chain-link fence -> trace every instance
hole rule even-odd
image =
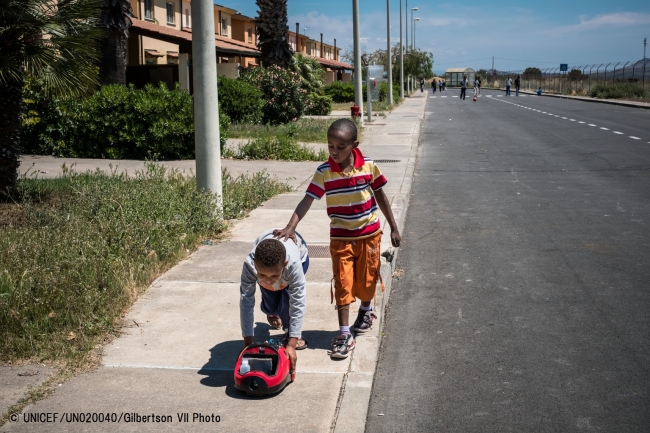
[[[591,95],[598,85],[606,86],[619,83],[633,83],[645,89],[650,90],[650,59],[646,58],[635,62],[614,62],[595,64],[569,66],[566,71],[560,71],[560,67],[550,68],[528,68],[524,70],[498,71],[496,70],[484,77],[488,87],[504,88],[507,78],[512,78],[512,91],[515,87],[515,79],[520,76],[521,84],[521,90],[535,91],[542,87],[543,92],[574,95]]]

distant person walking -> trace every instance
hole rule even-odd
[[[432,92],[435,93],[436,93],[436,89],[437,85],[435,79],[433,79],[431,85],[432,83]]]
[[[474,83],[474,92],[473,96],[476,97],[478,97],[479,93],[479,82],[478,78],[475,78]]]
[[[506,96],[511,96],[511,87],[512,81],[510,77],[507,77],[506,82]]]
[[[440,80],[438,82],[439,87],[439,91],[442,92],[443,90],[443,82],[444,81]]]
[[[423,77],[421,77],[419,81],[421,92],[424,92],[424,87],[425,81]]]
[[[478,79],[478,94],[480,97],[481,87],[482,83],[480,77]]]
[[[468,84],[467,76],[465,75],[464,74],[463,79],[461,82],[461,90],[460,99],[465,100],[467,86]]]
[[[515,80],[516,96],[519,96],[520,87],[521,83],[520,76],[517,76],[517,78]]]
[[[443,80],[442,87],[443,87],[443,91],[446,91],[446,80]]]

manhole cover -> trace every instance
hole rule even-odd
[[[400,162],[400,160],[384,159],[377,159],[372,161],[380,163],[395,163]]]
[[[331,257],[330,253],[330,249],[329,245],[308,245],[308,251],[310,258],[329,258]]]

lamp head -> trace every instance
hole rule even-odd
[[[418,9],[418,7],[415,7],[410,10],[417,11]]]

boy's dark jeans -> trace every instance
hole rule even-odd
[[[260,290],[262,299],[261,304],[261,308],[262,312],[268,315],[275,315],[280,317],[284,331],[289,332],[290,325],[289,304],[290,300],[289,287],[278,291],[273,291],[265,289],[260,286]],[[309,265],[309,256],[306,256],[306,260],[302,263],[303,271],[306,275]]]
[[[466,94],[466,88],[461,88],[461,92],[460,99],[463,99],[464,101]]]

